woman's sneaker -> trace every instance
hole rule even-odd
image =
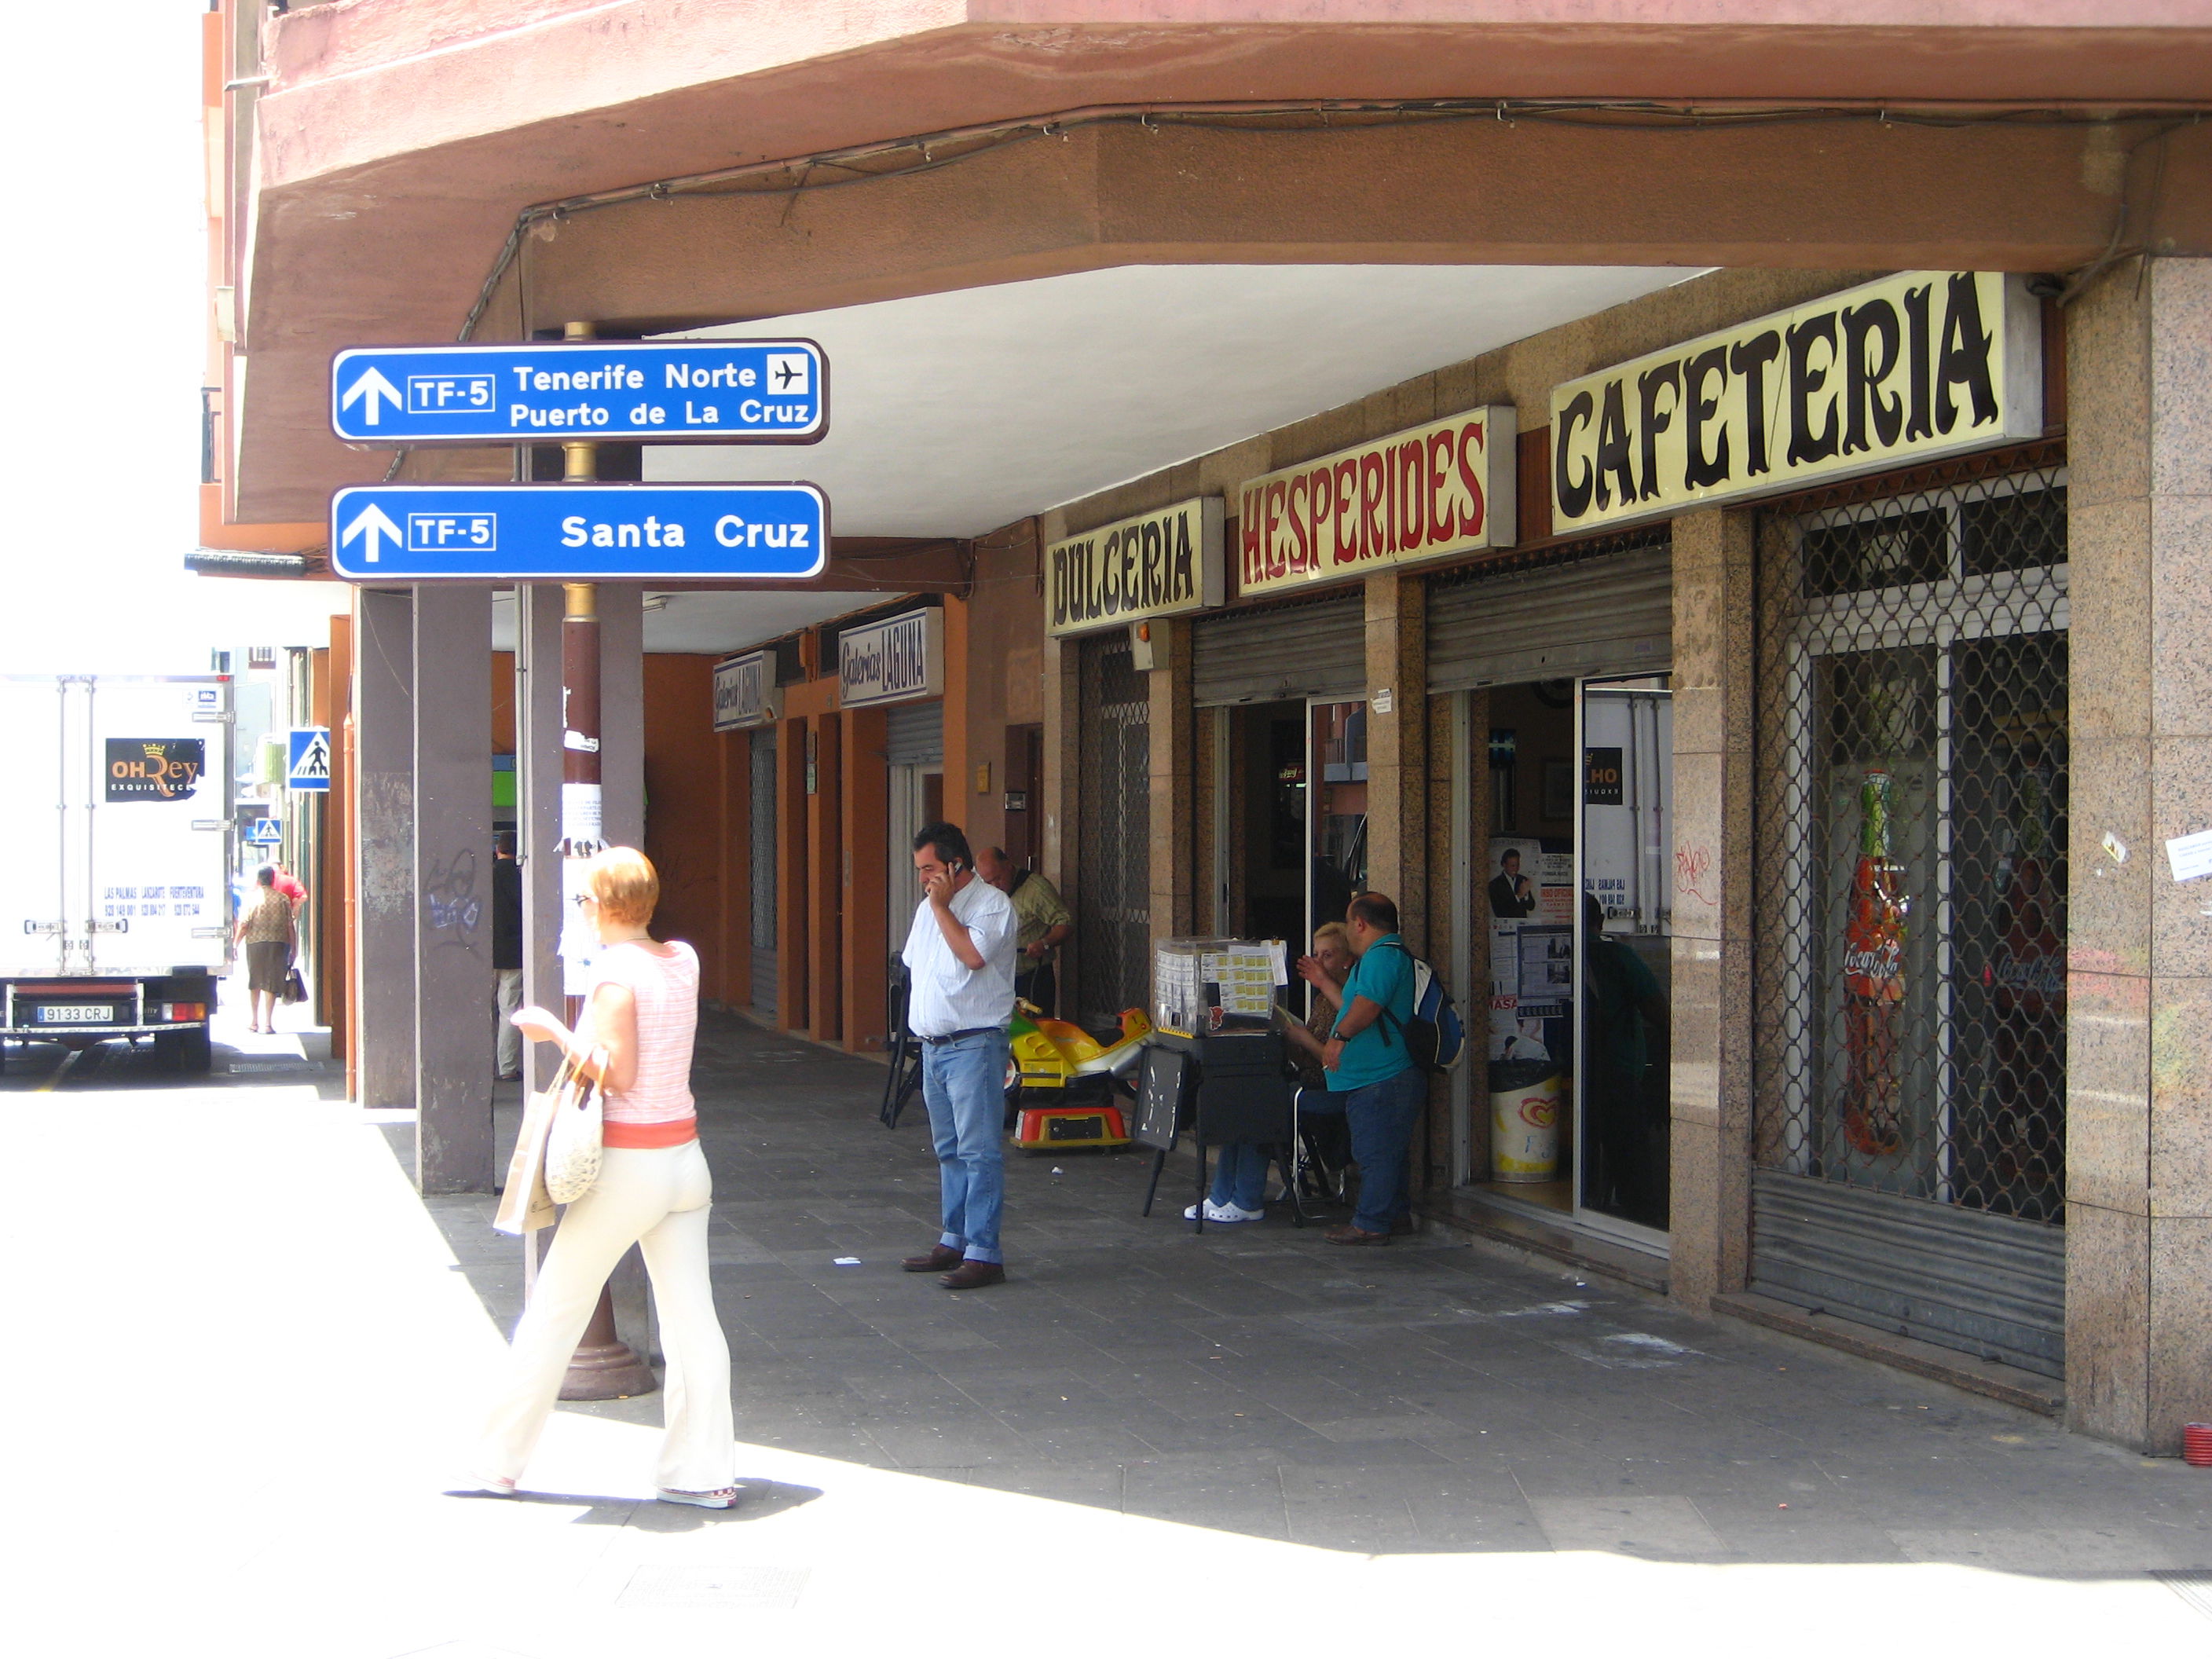
[[[1209,1199],[1203,1205],[1204,1218],[1206,1221],[1221,1224],[1229,1224],[1257,1221],[1264,1218],[1264,1211],[1261,1209],[1246,1209],[1234,1203],[1218,1204]],[[1184,1216],[1186,1219],[1198,1219],[1200,1206],[1194,1205],[1185,1208]]]

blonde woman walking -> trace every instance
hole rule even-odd
[[[612,1268],[632,1243],[639,1243],[653,1286],[668,1362],[664,1393],[665,1431],[655,1481],[661,1501],[721,1510],[736,1503],[729,1352],[711,1295],[708,1237],[711,1185],[689,1085],[696,1024],[699,963],[689,945],[653,941],[647,930],[659,890],[651,861],[634,848],[613,848],[590,860],[580,902],[601,940],[593,986],[576,1032],[541,1007],[518,1011],[513,1023],[532,1041],[554,1043],[603,1089],[605,1154],[598,1181],[565,1210],[512,1344],[505,1381],[486,1425],[474,1474],[481,1491],[511,1496],[557,1397],[567,1367]]]

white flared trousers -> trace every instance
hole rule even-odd
[[[640,1244],[657,1303],[666,1370],[663,1390],[665,1431],[655,1482],[663,1490],[713,1491],[732,1484],[735,1462],[729,1352],[713,1300],[708,1256],[711,1176],[702,1148],[695,1140],[672,1148],[605,1150],[598,1182],[564,1212],[512,1343],[504,1381],[488,1419],[475,1464],[478,1476],[519,1480],[556,1402],[566,1370],[613,1267],[633,1243]]]

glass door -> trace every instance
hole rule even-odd
[[[1295,943],[1302,953],[1316,927],[1327,921],[1343,921],[1351,898],[1365,889],[1367,872],[1367,709],[1364,701],[1308,703],[1306,791],[1309,872],[1304,937]]]
[[[1669,1043],[1673,861],[1671,696],[1663,676],[1627,681],[1582,683],[1576,710],[1580,769],[1576,861],[1580,902],[1574,921],[1576,1214],[1594,1226],[1632,1236],[1663,1236],[1668,1225]]]

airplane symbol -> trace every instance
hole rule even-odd
[[[809,390],[812,364],[809,356],[801,353],[769,353],[766,361],[767,377],[773,391],[804,396]]]
[[[788,387],[793,380],[800,378],[799,372],[795,366],[787,361],[778,369],[778,377],[781,389]]]
[[[374,426],[380,424],[380,399],[388,399],[396,409],[404,402],[398,389],[374,368],[371,368],[346,391],[342,398],[341,410],[349,408],[357,401],[363,401],[365,424]]]
[[[378,562],[380,556],[380,538],[389,537],[397,544],[402,538],[399,527],[372,501],[342,532],[341,545],[350,544],[358,535],[363,538],[367,562]]]

